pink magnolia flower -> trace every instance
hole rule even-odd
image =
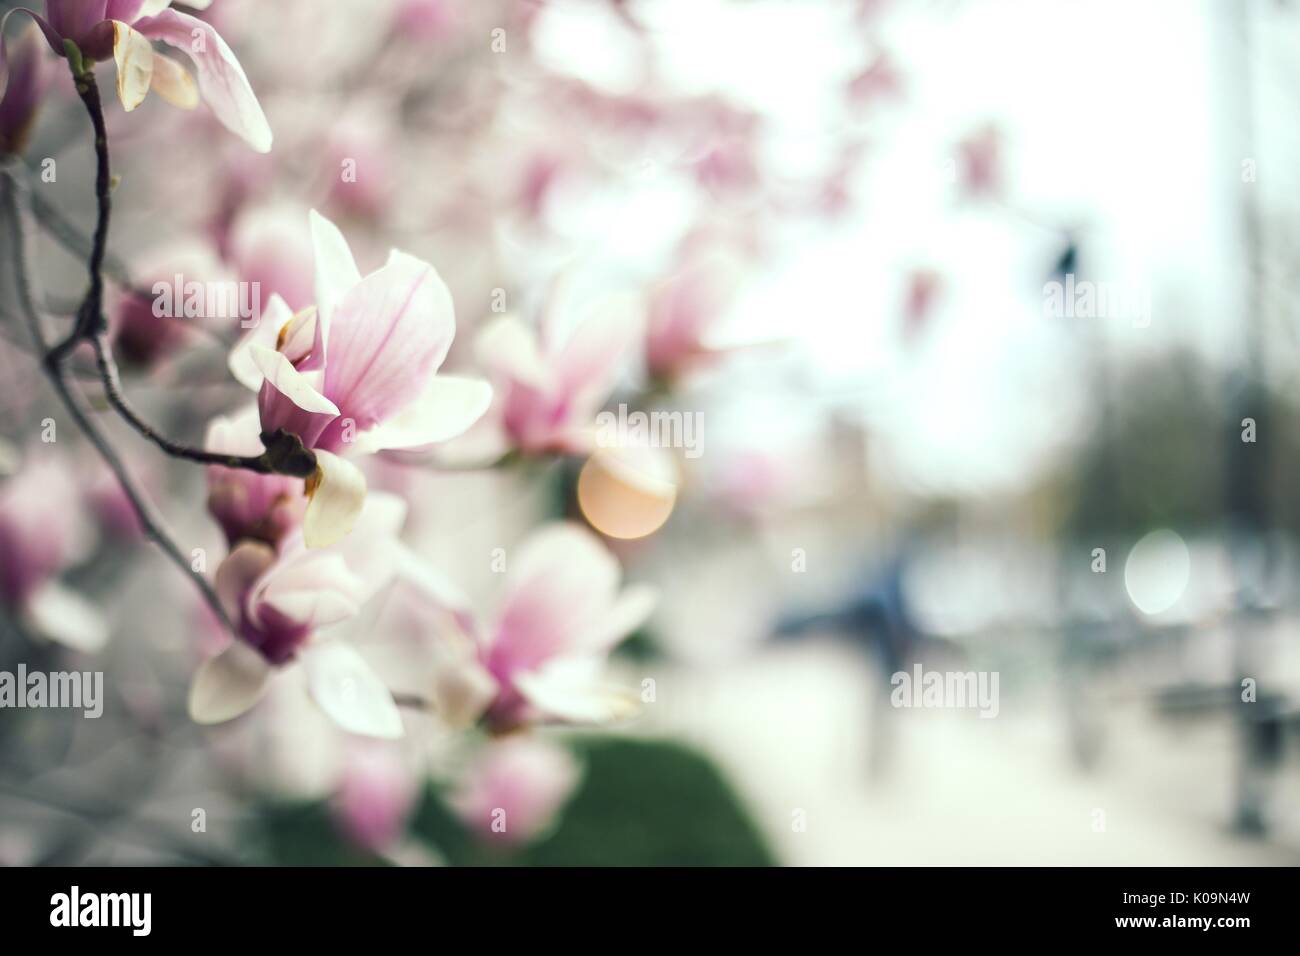
[[[496,414],[509,441],[526,454],[580,453],[592,447],[591,422],[614,390],[621,362],[641,333],[641,324],[619,307],[597,311],[565,336],[559,325],[560,310],[548,307],[537,330],[512,315],[502,315],[484,326],[475,343],[478,362],[488,373],[497,394]]]
[[[226,43],[211,25],[190,15],[170,10],[171,0],[46,0],[46,17],[21,7],[8,12],[0,23],[0,34],[9,16],[22,12],[34,19],[56,54],[65,56],[64,41],[72,41],[88,61],[114,60],[117,68],[117,96],[128,113],[140,105],[151,89],[168,102],[184,109],[193,109],[202,97],[222,124],[248,142],[259,153],[271,149],[272,134],[264,114],[240,64]],[[158,41],[189,54],[197,71],[197,83],[179,62],[155,52],[151,41]],[[0,89],[4,86],[8,70],[3,46],[0,42]],[[190,0],[188,7],[205,8],[211,0]]]
[[[257,284],[265,301],[275,294],[282,297],[293,313],[309,307],[313,299],[313,248],[306,209],[291,203],[260,204],[245,206],[231,226],[228,242],[228,259],[241,280]]]
[[[453,724],[468,725],[484,715],[495,728],[504,729],[537,719],[586,724],[618,719],[636,712],[636,698],[629,691],[605,685],[599,678],[610,649],[647,619],[658,598],[654,588],[638,584],[620,590],[621,571],[615,558],[593,533],[576,524],[561,522],[536,530],[512,556],[502,605],[490,626],[478,623],[459,591],[427,570],[417,581],[436,604],[454,615],[457,627],[438,647],[434,696],[439,712]]]
[[[1002,134],[996,126],[986,124],[976,129],[960,141],[957,146],[958,156],[959,184],[963,195],[972,198],[978,198],[1000,193],[1003,182],[1003,157],[1004,147]]]
[[[731,305],[739,280],[740,265],[727,257],[697,255],[679,272],[657,286],[651,293],[646,330],[646,359],[648,372],[655,379],[669,381],[692,369],[710,364],[728,349],[717,339],[716,330]]]
[[[579,782],[580,772],[577,763],[568,751],[552,743],[523,736],[512,736],[490,742],[467,771],[450,798],[451,805],[467,826],[486,838],[514,844],[525,843],[535,839],[550,827]]]
[[[194,239],[171,243],[142,253],[133,270],[140,290],[151,290],[147,295],[129,289],[119,293],[112,302],[109,320],[115,353],[128,363],[147,368],[171,355],[188,341],[192,334],[187,326],[213,320],[231,322],[232,314],[208,314],[208,302],[201,303],[202,314],[195,314],[195,309],[186,310],[187,297],[185,287],[189,283],[226,282],[229,278],[210,245],[206,241]]]
[[[3,96],[0,100],[0,156],[20,153],[25,148],[41,98],[51,76],[39,31],[33,25],[17,41],[17,48],[13,56],[9,82],[3,89]]]
[[[283,544],[280,553],[261,541],[246,540],[237,545],[218,568],[215,587],[239,636],[198,669],[189,693],[189,713],[199,723],[220,723],[245,713],[260,700],[277,670],[302,663],[313,700],[345,731],[390,739],[402,735],[402,721],[388,689],[357,651],[344,641],[320,637],[318,631],[356,617],[365,602],[393,579],[401,552],[395,538],[405,518],[405,502],[394,496],[376,493],[366,503],[361,528],[336,547],[308,551],[297,534]]]
[[[58,581],[58,573],[85,553],[90,543],[90,533],[79,505],[80,493],[78,486],[63,464],[50,455],[35,454],[12,476],[0,482],[0,602],[38,634],[77,650],[92,652],[103,648],[109,633],[97,611]]]
[[[289,533],[301,525],[307,502],[301,480],[282,475],[265,475],[246,470],[214,465],[208,467],[208,509],[220,526],[231,549],[244,541],[260,541],[276,549]],[[215,418],[209,425],[205,447],[210,451],[243,456],[257,455],[262,452],[258,411],[254,404],[232,416]]]
[[[303,524],[307,547],[325,546],[350,533],[365,499],[366,479],[348,458],[382,450],[424,447],[460,435],[485,413],[493,392],[482,380],[437,374],[454,337],[455,323],[450,293],[431,265],[395,249],[384,266],[362,277],[339,230],[327,220],[312,212],[311,221],[316,257],[316,306],[300,312],[284,323],[267,317],[231,352],[230,369],[241,382],[257,390],[261,429],[267,434],[282,429],[298,436],[316,454],[318,469],[306,487],[310,498]]]
[[[365,849],[381,854],[398,844],[418,795],[417,779],[393,744],[368,741],[348,747],[343,759],[340,782],[330,806],[340,828],[352,842]]]

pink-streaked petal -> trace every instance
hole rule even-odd
[[[404,732],[401,717],[391,694],[376,673],[355,649],[341,642],[331,641],[312,645],[303,652],[310,693],[318,705],[336,724],[349,732],[387,739],[400,738]]]
[[[303,527],[304,541],[308,548],[326,547],[346,537],[352,530],[364,507],[367,486],[364,474],[353,464],[329,452],[316,450],[317,468],[315,477],[310,482],[310,500],[305,514]]]
[[[242,67],[229,47],[212,26],[194,17],[168,9],[136,22],[135,27],[146,36],[166,43],[189,54],[196,67],[200,92],[216,116],[228,129],[245,139],[254,150],[265,153],[270,151],[273,137],[264,113],[249,83]]]
[[[507,592],[513,592],[546,586],[546,582],[571,574],[586,581],[589,588],[610,599],[622,574],[617,561],[596,535],[575,522],[555,522],[539,529],[527,538],[512,557],[507,582]]]
[[[421,397],[381,424],[357,437],[356,452],[364,454],[377,451],[419,448],[451,439],[464,433],[485,414],[492,401],[492,387],[484,380],[437,374]]]
[[[154,51],[148,39],[125,23],[116,20],[112,22],[114,34],[113,51],[117,72],[116,90],[125,112],[131,112],[145,99],[151,86],[153,71]]]
[[[315,260],[315,290],[316,304],[323,324],[321,330],[322,352],[328,349],[328,331],[334,310],[349,290],[361,282],[361,276],[346,240],[336,225],[315,210],[311,210],[309,216],[311,234]]]
[[[531,536],[511,559],[505,598],[489,649],[488,667],[498,676],[518,670],[533,670],[555,657],[564,656],[578,650],[577,642],[594,629],[613,602],[621,571],[615,559],[593,534],[573,523],[559,523],[545,528]]]
[[[313,447],[330,424],[338,418],[339,409],[316,389],[313,379],[319,377],[319,373],[301,373],[279,352],[255,344],[249,349],[254,362],[265,378],[259,392],[258,404],[263,432],[271,433],[280,428],[298,436],[306,447]]]
[[[310,378],[296,369],[283,354],[275,350],[254,344],[250,349],[252,359],[267,383],[301,409],[310,413],[339,415],[339,408],[315,388]]]
[[[256,345],[274,351],[281,328],[293,318],[293,313],[283,298],[277,294],[273,294],[262,310],[256,325],[245,334],[233,348],[228,359],[228,367],[234,377],[245,387],[255,391],[260,388],[265,377],[252,355],[252,346]]]
[[[555,368],[564,390],[571,395],[580,396],[580,402],[601,405],[614,385],[623,360],[642,335],[642,323],[630,310],[624,301],[609,303],[578,326],[556,357]]]
[[[201,724],[214,724],[228,721],[250,710],[263,696],[272,674],[272,667],[254,648],[242,641],[237,640],[221,653],[200,666],[193,679],[188,698],[188,712],[194,721]]]
[[[367,276],[343,297],[330,320],[327,362],[323,390],[340,408],[342,417],[323,438],[322,445],[333,450],[341,444],[342,421],[350,419],[358,432],[366,431],[418,398],[444,359],[454,336],[455,326],[452,301],[447,287],[429,263],[396,252],[385,266]]]

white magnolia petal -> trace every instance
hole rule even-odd
[[[228,617],[235,622],[240,621],[244,611],[241,603],[264,573],[274,565],[276,558],[275,550],[263,542],[243,541],[219,564],[215,577],[215,590]]]
[[[334,722],[347,731],[368,736],[392,739],[403,736],[403,727],[400,714],[390,692],[376,673],[354,648],[338,640],[309,646],[303,653],[310,693],[319,706]]]
[[[444,441],[462,434],[483,416],[491,404],[493,392],[491,387],[485,380],[447,375],[436,375],[423,395],[391,418],[372,429],[357,436],[356,453],[366,454],[378,451],[417,448]]]
[[[328,350],[328,327],[335,308],[344,295],[361,281],[361,276],[346,240],[336,225],[312,209],[309,216],[315,260],[315,288],[316,302],[322,326],[322,339]]]
[[[262,309],[256,325],[235,344],[227,360],[228,367],[235,379],[248,388],[255,391],[259,389],[265,377],[253,357],[252,349],[254,345],[274,350],[280,329],[294,317],[290,307],[278,294],[273,294]]]
[[[512,680],[520,694],[547,717],[569,723],[582,724],[602,724],[629,719],[640,711],[640,701],[638,695],[630,689],[605,685],[581,679],[566,666],[551,665],[539,671],[514,674]]]
[[[25,616],[35,631],[48,639],[71,649],[85,653],[95,653],[103,649],[109,639],[109,627],[98,609],[79,595],[56,582],[48,582],[30,598],[25,611]]]
[[[282,353],[254,343],[249,347],[252,360],[267,382],[299,408],[310,413],[339,415],[340,411],[335,404],[319,392],[307,375],[297,370]]]
[[[650,617],[659,601],[659,589],[649,585],[632,585],[622,591],[609,610],[595,625],[592,631],[580,640],[579,647],[583,650],[592,652],[605,651],[641,626]]]
[[[541,388],[552,377],[542,356],[539,339],[535,330],[513,315],[504,315],[493,320],[484,327],[475,340],[475,353],[478,363],[489,372]]]
[[[257,405],[252,403],[227,416],[218,416],[210,421],[205,434],[204,448],[209,451],[241,456],[258,456],[265,450],[260,438],[260,418]]]
[[[154,51],[148,39],[125,23],[115,20],[111,21],[114,34],[113,54],[117,69],[117,93],[125,111],[132,112],[145,98],[150,88],[154,67]]]
[[[169,104],[184,110],[194,110],[199,102],[199,93],[197,85],[189,72],[175,60],[155,52],[153,56],[150,88]]]
[[[303,527],[304,542],[308,548],[326,547],[342,539],[350,533],[364,507],[367,487],[365,476],[355,465],[329,452],[316,450],[317,470],[315,475],[308,483],[310,499],[305,513]]]
[[[194,676],[188,699],[188,712],[193,720],[202,724],[216,724],[235,718],[251,709],[262,698],[272,674],[272,667],[258,651],[243,641],[236,640],[221,653],[202,664]]]
[[[407,512],[407,502],[399,496],[379,491],[368,491],[355,530],[329,550],[344,559],[357,584],[354,596],[363,603],[393,581],[406,557],[406,550],[398,538]]]
[[[263,603],[292,620],[314,627],[325,627],[355,617],[360,611],[359,605],[348,595],[329,588],[315,588],[293,591],[278,591],[266,597]]]

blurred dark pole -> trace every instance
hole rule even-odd
[[[1235,680],[1230,699],[1238,740],[1235,788],[1234,826],[1240,831],[1259,834],[1266,830],[1265,805],[1278,759],[1277,715],[1272,712],[1276,698],[1263,679],[1254,637],[1269,621],[1261,599],[1262,586],[1273,578],[1277,558],[1271,518],[1268,481],[1271,440],[1268,391],[1265,384],[1264,237],[1257,182],[1241,179],[1239,201],[1246,312],[1242,325],[1243,349],[1239,367],[1227,374],[1225,410],[1224,479],[1226,531],[1235,586],[1235,609],[1230,622]],[[1223,21],[1224,57],[1238,122],[1228,142],[1235,144],[1234,166],[1248,159],[1259,163],[1253,68],[1254,63],[1253,22],[1257,4],[1248,0],[1220,0],[1216,9]],[[1257,682],[1257,701],[1242,701],[1242,682],[1249,677]],[[1256,442],[1242,441],[1242,421],[1248,418],[1255,422]]]

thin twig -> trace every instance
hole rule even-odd
[[[5,208],[10,222],[16,262],[15,269],[18,300],[37,349],[50,356],[42,367],[72,418],[117,478],[133,509],[146,536],[156,543],[168,558],[195,582],[208,606],[227,627],[233,627],[216,592],[203,574],[195,571],[166,528],[162,518],[141,491],[103,432],[85,411],[46,342],[31,269],[30,237],[26,222],[26,189],[20,178],[7,168],[3,171],[8,184],[4,192]]]
[[[111,214],[112,179],[106,128],[98,87],[92,69],[78,72],[78,63],[71,62],[78,93],[90,116],[95,135],[97,162],[96,189],[98,216],[88,257],[89,287],[79,308],[73,328],[47,355],[46,365],[59,377],[64,360],[83,342],[91,343],[108,402],[130,426],[169,455],[199,463],[212,464],[264,474],[281,474],[308,479],[316,472],[315,456],[297,437],[281,430],[261,437],[267,451],[254,457],[214,453],[169,439],[147,423],[127,401],[122,391],[120,376],[111,349],[103,307],[103,274]]]
[[[57,365],[83,341],[105,331],[107,326],[103,308],[103,266],[107,251],[107,244],[111,215],[112,180],[106,126],[98,86],[91,68],[74,75],[75,87],[91,119],[95,137],[96,169],[96,197],[98,212],[88,263],[89,287],[77,314],[74,327],[49,355],[49,361]]]

